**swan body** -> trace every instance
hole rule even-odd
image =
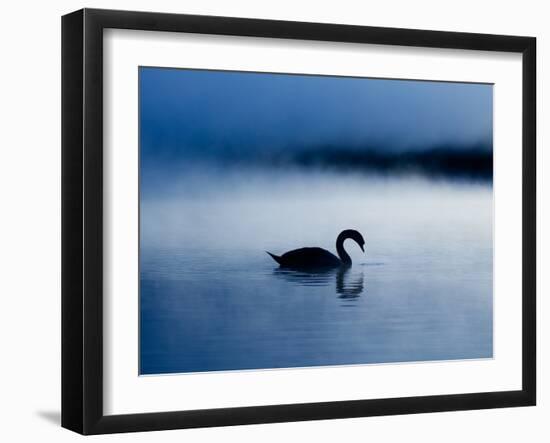
[[[352,262],[350,257],[342,245],[346,239],[352,239],[357,243],[363,252],[365,242],[361,234],[355,230],[348,229],[341,232],[338,236],[336,242],[336,249],[339,257],[338,257],[326,250],[318,247],[307,247],[289,251],[280,256],[265,251],[282,267],[299,269],[316,268],[332,268],[344,266],[351,266]]]

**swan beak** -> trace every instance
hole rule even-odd
[[[365,250],[364,252],[364,246],[365,245],[361,244],[359,245],[361,249],[363,252],[364,254]]]

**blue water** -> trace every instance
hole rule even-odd
[[[321,174],[302,175],[290,172],[274,176],[229,174],[213,181],[210,172],[195,177],[186,175],[141,200],[140,347],[140,373],[153,374],[483,358],[493,357],[492,241],[492,188],[485,184],[429,181],[417,178],[379,179]],[[354,262],[348,271],[336,270],[324,273],[284,271],[263,251],[279,254],[301,246],[321,246],[335,253],[335,236],[344,228],[358,229],[366,238],[366,255],[349,239],[345,245]]]

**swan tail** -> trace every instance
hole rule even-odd
[[[264,251],[268,254],[279,264],[281,264],[281,257],[273,254],[267,251]]]

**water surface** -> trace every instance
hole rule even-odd
[[[464,359],[493,357],[492,290],[492,187],[486,184],[428,180],[417,178],[386,178],[325,173],[242,173],[235,171],[207,171],[182,173],[177,180],[155,183],[155,195],[142,194],[140,213],[141,228],[140,271],[140,373],[151,374]],[[334,253],[336,235],[345,228],[358,229],[366,239],[366,255],[349,239],[345,245],[353,260],[351,269],[309,273],[281,269],[264,251],[280,254],[302,246],[320,246]]]

